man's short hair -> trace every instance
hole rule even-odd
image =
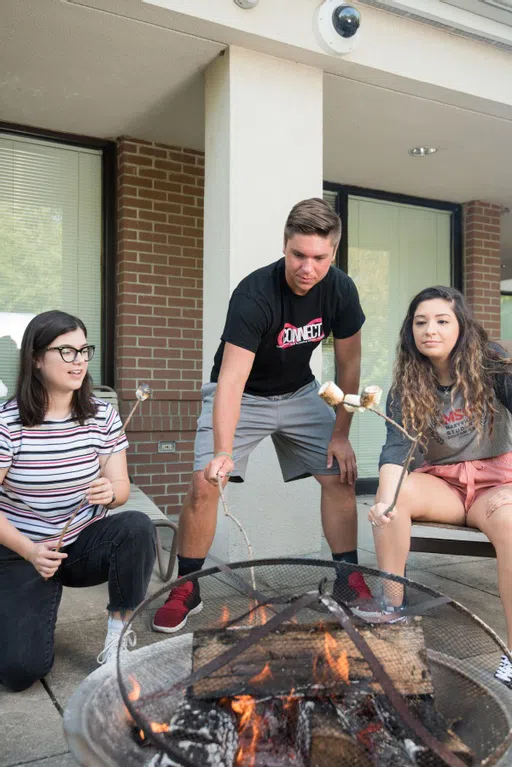
[[[316,235],[323,237],[330,237],[336,247],[341,239],[341,220],[328,203],[320,198],[310,198],[296,203],[290,212],[285,225],[284,240],[285,245],[291,237],[297,234]]]

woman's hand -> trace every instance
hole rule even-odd
[[[396,507],[387,515],[385,514],[391,503],[379,502],[371,507],[368,518],[373,527],[381,528],[390,523],[397,513]]]
[[[112,482],[107,477],[99,477],[92,481],[85,495],[89,504],[100,505],[107,506],[112,503],[114,494]]]
[[[33,542],[31,549],[27,557],[27,559],[46,581],[55,574],[63,559],[67,557],[66,553],[54,551],[56,543],[37,543]]]

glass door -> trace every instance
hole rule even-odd
[[[362,355],[361,386],[372,384],[379,385],[383,390],[383,409],[392,378],[392,370],[399,330],[410,299],[423,288],[436,284],[451,285],[451,211],[348,195],[348,242],[346,270],[357,286],[366,320],[362,333]],[[369,412],[354,416],[351,429],[351,442],[357,456],[360,479],[377,477],[379,453],[385,438],[385,422]],[[332,343],[328,339],[323,351],[323,380],[333,379],[334,374]]]

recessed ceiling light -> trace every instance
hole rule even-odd
[[[409,154],[414,157],[424,157],[432,155],[438,151],[437,147],[427,146],[418,146],[420,147],[415,147],[409,150]]]

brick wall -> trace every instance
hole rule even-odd
[[[501,206],[479,201],[472,201],[464,204],[464,292],[476,316],[493,339],[500,339],[500,291],[501,269],[500,249],[501,229]]]
[[[204,156],[200,152],[127,138],[118,141],[118,235],[116,357],[116,386],[121,402],[121,414],[126,417],[139,381],[147,381],[153,389],[152,399],[140,405],[128,431],[131,448],[128,455],[130,474],[167,514],[178,514],[189,481],[193,455],[193,440],[199,404],[202,358],[202,256],[204,177]],[[158,441],[171,440],[177,443],[177,453],[165,454],[157,452]]]

